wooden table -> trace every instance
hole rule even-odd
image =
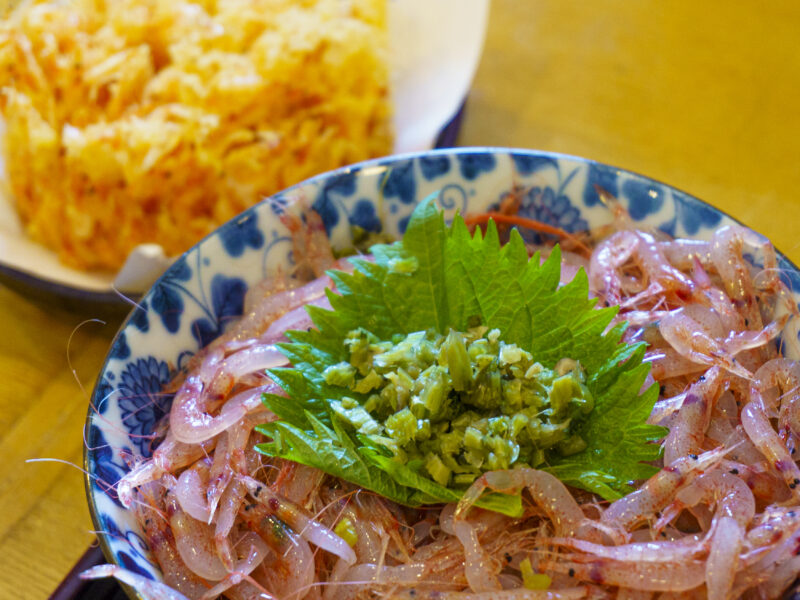
[[[575,0],[494,0],[484,55],[468,104],[459,144],[529,147],[585,156],[637,171],[677,186],[723,209],[773,239],[777,247],[800,264],[800,194],[800,160],[797,153],[800,136],[800,53],[796,52],[800,22],[800,4],[792,0],[755,4],[743,1]],[[93,538],[81,474],[73,467],[57,463],[25,463],[26,459],[50,457],[81,464],[82,432],[88,396],[116,324],[88,323],[73,332],[84,317],[51,308],[44,309],[5,289],[0,291],[0,598],[42,598],[52,591]]]

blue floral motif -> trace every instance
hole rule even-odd
[[[117,556],[121,561],[128,560],[129,562],[134,561],[135,567],[127,567],[149,578],[153,578],[147,569],[142,569],[142,560],[153,566],[157,566],[145,556],[144,552],[147,552],[148,546],[144,539],[136,533],[130,530],[121,530],[115,522],[106,515],[101,515],[100,520],[102,534],[106,535],[109,539],[118,540],[126,540],[130,546],[130,554],[123,551]],[[125,554],[126,558],[121,557]]]
[[[555,226],[570,232],[584,231],[588,229],[588,222],[582,218],[579,209],[574,206],[566,194],[557,194],[555,190],[549,186],[543,188],[537,186],[529,189],[522,197],[518,215]],[[527,229],[519,230],[528,243],[542,243],[544,239],[543,235]]]
[[[594,186],[598,186],[614,196],[618,197],[617,170],[608,166],[595,163],[590,163],[588,166],[586,183],[584,188],[583,201],[586,206],[593,206],[601,201]]]
[[[126,537],[114,521],[104,514],[100,519],[103,534],[104,534],[112,538],[121,539]]]
[[[117,337],[112,346],[109,352],[109,358],[121,360],[127,359],[131,353],[127,340],[126,334],[123,330]]]
[[[352,212],[349,216],[349,220],[351,224],[359,227],[368,232],[380,232],[382,229],[382,223],[375,211],[375,207],[372,201],[366,199],[362,199],[357,202]]]
[[[419,159],[420,169],[426,180],[430,181],[449,172],[450,170],[450,158],[446,156],[436,155],[428,157],[422,157]]]
[[[280,194],[276,194],[276,195],[269,197],[267,201],[272,211],[276,215],[282,215],[288,205],[288,201],[284,195]]]
[[[779,254],[778,261],[779,277],[789,290],[795,293],[800,292],[800,272],[795,265],[783,256]]]
[[[180,327],[180,320],[185,307],[180,292],[183,288],[182,283],[190,280],[194,273],[186,261],[187,257],[183,256],[176,260],[154,286],[149,300],[152,308],[160,317],[165,328],[171,333],[177,332]]]
[[[414,174],[414,164],[413,160],[409,160],[392,165],[387,169],[384,175],[378,183],[383,192],[384,198],[392,198],[396,197],[405,204],[409,204],[415,201],[416,195],[416,182]]]
[[[95,426],[91,430],[89,438],[90,445],[93,449],[89,455],[90,459],[89,472],[93,474],[93,485],[117,504],[121,506],[112,486],[130,470],[125,464],[115,461],[114,451],[108,443],[99,427]]]
[[[233,221],[228,223],[219,230],[219,236],[224,247],[230,256],[235,257],[240,257],[248,246],[254,249],[260,249],[264,243],[264,236],[258,226],[258,215],[254,210],[250,210],[243,216]]]
[[[139,304],[139,307],[135,308],[132,313],[129,322],[141,332],[146,333],[149,329],[149,321],[147,309],[147,302],[145,300]]]
[[[149,579],[154,580],[153,575],[148,571],[142,568],[139,562],[124,551],[119,551],[117,554],[117,561],[122,567],[135,572]]]
[[[95,403],[94,407],[98,412],[100,414],[104,414],[111,402],[111,396],[114,391],[114,388],[110,380],[109,373],[102,377],[102,378],[98,384],[93,397]]]
[[[164,277],[169,280],[180,281],[185,282],[190,280],[193,274],[192,269],[188,264],[185,256],[182,256],[172,264]]]
[[[398,225],[398,230],[401,235],[404,234],[408,226],[410,220],[410,216],[407,216],[400,219],[399,218]]]
[[[496,167],[496,159],[494,155],[490,154],[456,154],[461,174],[466,180],[474,180],[483,172],[490,172]]]
[[[449,210],[456,208],[463,214],[467,212],[467,191],[459,184],[451,183],[444,186],[439,192],[437,199],[439,204],[442,209]]]
[[[339,221],[339,211],[331,195],[334,194],[347,197],[353,195],[356,191],[356,178],[357,170],[352,170],[333,176],[326,180],[316,199],[312,205],[312,209],[320,215],[328,236]]]
[[[150,356],[127,364],[120,377],[118,401],[121,414],[121,420],[131,436],[131,441],[138,449],[141,456],[149,456],[151,452],[151,436],[155,425],[167,412],[171,404],[172,396],[161,392],[164,386],[172,377],[166,362]]]
[[[521,154],[512,154],[511,157],[515,164],[517,171],[522,175],[529,175],[536,171],[549,167],[558,168],[558,162],[553,158],[548,156]]]
[[[180,326],[180,319],[184,309],[184,303],[178,290],[170,286],[168,281],[164,276],[154,287],[150,300],[153,310],[159,315],[164,326],[170,333],[176,333]]]
[[[188,350],[184,350],[179,354],[177,362],[176,370],[178,371],[182,370],[188,366],[189,361],[195,354],[195,352]]]
[[[673,191],[673,197],[675,204],[676,217],[679,221],[688,235],[694,235],[702,228],[713,228],[717,226],[721,220],[722,216],[720,212],[714,208],[699,202],[686,195],[679,192]]]
[[[232,277],[227,277],[221,274],[216,274],[212,280],[211,285],[211,298],[214,320],[205,317],[197,319],[192,322],[191,329],[193,335],[202,348],[222,333],[226,321],[243,314],[244,298],[247,286],[243,279]]]
[[[662,186],[645,180],[637,179],[629,179],[622,184],[622,195],[628,199],[628,211],[632,219],[636,221],[641,221],[651,214],[656,214],[662,207],[664,203],[665,191]]]

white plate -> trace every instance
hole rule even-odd
[[[433,148],[437,136],[458,111],[470,87],[482,50],[489,13],[489,0],[388,0],[391,56],[391,77],[396,137],[393,152],[401,153]],[[146,291],[171,262],[158,245],[152,244],[141,246],[134,250],[119,273],[78,271],[60,264],[56,254],[27,238],[6,190],[0,196],[0,278],[11,287],[39,296],[69,298],[94,304],[119,301],[114,288],[134,297]]]

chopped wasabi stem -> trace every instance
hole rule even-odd
[[[379,434],[383,428],[364,408],[357,404],[353,407],[348,408],[343,400],[342,402],[335,401],[330,404],[332,409],[339,417],[349,424],[360,433],[367,435]]]
[[[342,408],[347,409],[353,409],[359,406],[358,402],[354,399],[349,397],[344,397],[341,401]]]
[[[370,348],[372,344],[380,341],[374,335],[362,328],[351,331],[348,333],[344,341],[345,346],[349,352],[350,356],[350,364],[357,368],[361,376],[366,375],[369,371],[369,364],[371,360]]]
[[[448,395],[452,386],[448,376],[447,370],[437,365],[433,365],[424,371],[417,380],[422,386],[419,397],[426,410],[426,414],[430,416],[438,421],[447,408],[448,400]]]
[[[511,422],[511,429],[513,437],[517,438],[521,432],[525,429],[529,421],[529,419],[525,414],[521,413],[517,413],[512,417]]]
[[[442,485],[465,489],[484,471],[543,465],[550,451],[565,456],[581,451],[587,446],[579,434],[579,426],[593,407],[594,401],[584,383],[583,369],[576,361],[559,361],[562,370],[550,369],[535,361],[532,355],[518,346],[501,341],[499,331],[477,326],[463,333],[451,330],[445,336],[432,331],[418,331],[405,336],[393,336],[392,341],[380,341],[361,328],[346,335],[345,344],[350,360],[329,367],[323,374],[327,383],[350,389],[354,396],[363,398],[363,405],[350,396],[331,404],[334,412],[378,448],[406,464],[414,464]]]
[[[451,475],[451,471],[436,454],[429,454],[425,462],[425,468],[434,480],[441,485],[447,487]]]
[[[456,456],[460,450],[464,448],[464,434],[463,430],[458,429],[454,429],[442,436],[439,445],[439,450],[444,454]]]
[[[376,394],[371,394],[368,398],[364,405],[365,410],[372,413],[377,411],[381,404],[381,397]]]
[[[412,457],[408,455],[394,438],[378,435],[369,435],[365,437],[370,440],[375,445],[389,451],[395,460],[405,463],[409,461]]]
[[[356,368],[348,362],[341,362],[330,366],[324,370],[323,375],[324,379],[327,384],[342,387],[350,387],[354,381],[356,373]]]
[[[479,475],[479,473],[464,473],[462,474],[458,474],[453,476],[453,483],[459,487],[467,487],[471,485]]]
[[[444,351],[442,355],[445,359],[445,364],[442,366],[447,366],[452,381],[453,389],[459,392],[467,390],[472,381],[472,367],[465,343],[463,337],[459,334],[451,329],[447,337],[442,346]]]
[[[473,450],[483,450],[483,434],[477,429],[471,426],[466,428],[464,436],[464,446]]]
[[[572,398],[581,394],[580,385],[572,374],[566,374],[553,381],[549,396],[550,405],[554,415],[561,416],[566,413],[571,403]]]
[[[380,387],[383,382],[383,378],[373,370],[369,371],[366,376],[355,385],[351,384],[347,386],[354,391],[360,393],[367,393]]]
[[[357,531],[353,523],[348,517],[343,517],[337,524],[334,529],[334,533],[344,540],[349,546],[354,547],[358,541],[358,536]]]
[[[534,379],[538,375],[543,372],[544,368],[540,363],[536,362],[529,367],[526,371],[524,377],[527,379]]]
[[[499,356],[501,364],[510,365],[520,362],[524,358],[529,361],[531,360],[532,356],[527,352],[518,347],[515,343],[510,345],[501,342]]]
[[[408,275],[412,274],[418,270],[419,266],[419,260],[413,256],[403,258],[401,259],[397,258],[388,260],[388,272],[393,273]]]
[[[528,557],[520,562],[520,570],[523,581],[523,585],[526,589],[533,590],[545,590],[549,588],[552,582],[552,580],[550,576],[546,574],[536,573],[533,568]]]
[[[384,424],[386,431],[390,437],[396,440],[401,444],[404,444],[411,440],[415,439],[417,424],[417,419],[407,407],[389,416],[386,420]]]
[[[426,419],[418,419],[417,422],[417,428],[414,437],[415,441],[424,441],[430,439],[432,434],[431,424],[430,420]]]

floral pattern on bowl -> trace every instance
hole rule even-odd
[[[94,391],[86,425],[86,488],[92,515],[107,559],[153,578],[161,577],[131,513],[122,508],[111,485],[137,461],[152,454],[154,426],[168,410],[171,398],[160,389],[200,347],[221,333],[227,321],[242,313],[245,292],[260,280],[293,264],[291,240],[281,217],[305,203],[320,214],[333,245],[340,249],[352,247],[353,228],[401,237],[415,204],[433,194],[448,216],[494,210],[506,193],[522,190],[520,214],[572,231],[598,227],[611,221],[611,215],[598,196],[596,184],[617,196],[635,221],[678,237],[709,239],[718,227],[735,223],[729,216],[681,191],[639,175],[602,164],[568,156],[524,150],[467,148],[401,156],[363,163],[316,177],[266,200],[231,221],[190,250],[160,278],[118,332]],[[781,275],[792,290],[800,290],[800,271],[780,255]],[[542,242],[539,233],[523,232],[529,241]]]

